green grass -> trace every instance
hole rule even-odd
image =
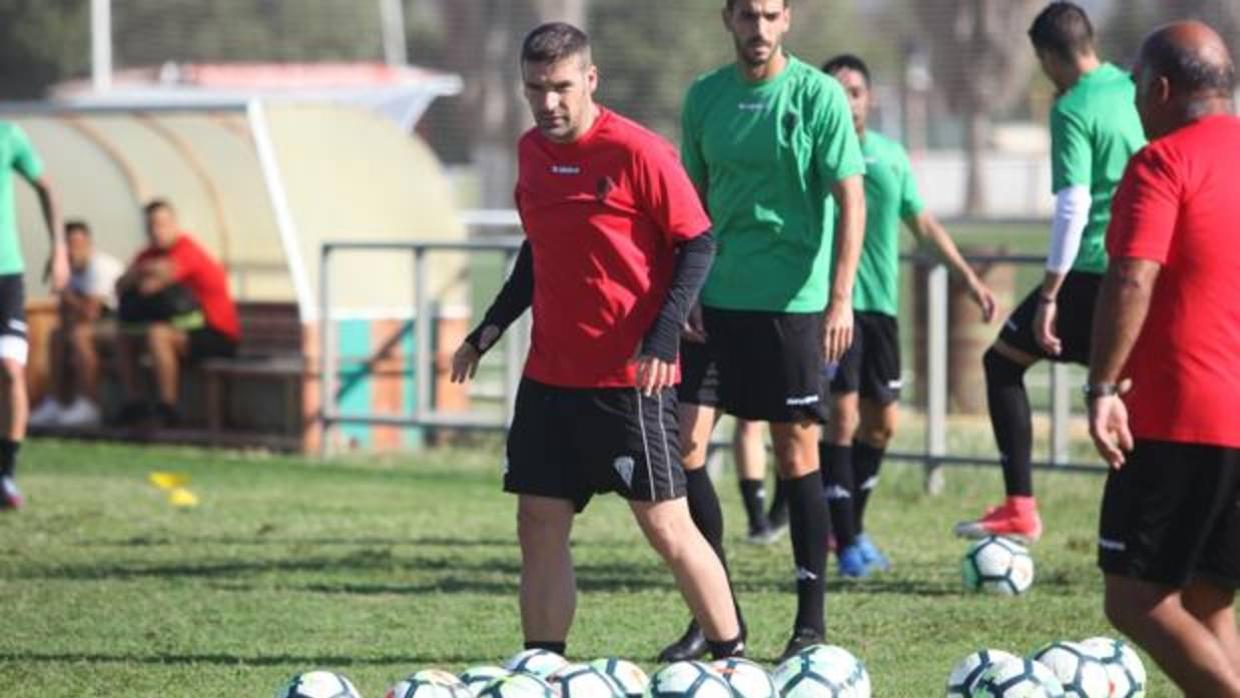
[[[514,500],[498,492],[499,458],[496,451],[439,451],[406,460],[316,463],[287,458],[229,455],[201,451],[40,442],[25,448],[21,480],[31,500],[26,512],[5,516],[0,534],[0,585],[5,603],[0,644],[0,684],[22,696],[268,696],[291,673],[325,666],[348,674],[367,697],[380,696],[390,682],[419,667],[438,666],[453,670],[506,657],[520,646],[517,607],[518,555],[513,532]],[[860,584],[829,580],[829,639],[853,650],[868,663],[880,698],[936,696],[952,663],[982,645],[1026,652],[1047,641],[1110,632],[1100,610],[1100,576],[1094,566],[1094,529],[1101,479],[1093,476],[1039,475],[1050,533],[1035,549],[1039,580],[1026,598],[1005,599],[963,594],[957,572],[964,545],[948,536],[949,524],[978,510],[999,492],[998,471],[951,471],[947,495],[932,499],[921,495],[919,470],[893,464],[873,507],[871,531],[895,558],[895,571]],[[603,496],[578,520],[574,547],[582,593],[569,653],[578,659],[613,653],[648,662],[655,650],[680,631],[687,616],[667,573],[642,543],[621,500]],[[718,483],[730,528],[728,546],[738,589],[752,627],[751,655],[768,662],[785,642],[793,607],[790,554],[786,541],[768,548],[747,547],[739,538],[744,523],[731,474]],[[144,480],[149,470],[188,471],[203,503],[195,510],[176,511]],[[1151,696],[1172,695],[1172,689],[1147,661],[1154,675]]]

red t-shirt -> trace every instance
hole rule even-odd
[[[554,386],[582,388],[634,386],[635,378],[634,358],[641,341],[662,308],[674,269],[676,244],[706,232],[711,225],[673,147],[663,139],[622,116],[603,108],[591,130],[573,144],[553,143],[536,130],[528,131],[519,142],[519,172],[515,198],[534,261],[534,282],[532,343],[524,374],[531,379]]]
[[[1126,375],[1133,379],[1133,388],[1126,398],[1133,434],[1139,438],[1240,448],[1240,173],[1235,166],[1240,149],[1240,119],[1230,116],[1206,118],[1154,141],[1132,158],[1115,196],[1107,243],[1111,258],[1131,258],[1155,261],[1162,265],[1147,318],[1128,362]]]
[[[226,271],[205,250],[186,233],[182,233],[168,250],[150,247],[140,252],[135,261],[142,261],[165,255],[172,263],[174,281],[188,288],[201,306],[206,324],[213,329],[236,341],[240,339],[240,328],[236,308],[230,295]]]

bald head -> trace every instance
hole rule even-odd
[[[1152,139],[1163,135],[1205,115],[1230,111],[1232,97],[1237,84],[1235,68],[1225,42],[1211,27],[1199,21],[1182,21],[1163,26],[1148,35],[1141,45],[1134,71],[1137,87],[1137,105],[1148,136]]]

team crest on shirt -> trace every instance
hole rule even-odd
[[[624,482],[626,486],[631,488],[632,484],[632,478],[635,467],[635,460],[629,456],[620,456],[614,460],[613,466],[616,471]]]
[[[598,179],[596,185],[596,197],[599,202],[604,202],[616,187],[615,182],[609,177],[605,176]]]

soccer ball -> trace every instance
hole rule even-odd
[[[1018,658],[992,665],[982,673],[972,692],[971,698],[1064,698],[1065,694],[1064,689],[1049,668],[1031,660]]]
[[[715,661],[711,664],[731,687],[736,698],[779,698],[779,691],[771,677],[762,666],[752,661],[738,657],[733,657]]]
[[[420,671],[397,683],[385,694],[385,698],[472,698],[473,695],[469,688],[454,675],[448,672],[436,669],[429,669]]]
[[[1034,567],[1032,558],[1025,547],[1009,539],[1001,537],[988,537],[973,544],[964,557],[962,564],[964,586],[973,591],[984,591],[1006,595],[1018,595],[1028,590],[1034,580]]]
[[[530,674],[545,679],[555,672],[569,664],[565,658],[553,652],[539,649],[529,649],[518,653],[508,660],[504,667],[509,672]]]
[[[1084,650],[1103,664],[1111,681],[1111,698],[1141,698],[1145,695],[1147,678],[1146,670],[1138,654],[1126,642],[1105,637],[1094,637],[1080,643]]]
[[[360,698],[359,694],[351,682],[344,676],[329,671],[311,671],[294,677],[275,694],[275,698]]]
[[[651,698],[735,698],[730,685],[717,671],[707,664],[697,661],[682,661],[665,666],[652,676],[647,695]]]
[[[548,681],[559,693],[562,698],[625,698],[626,694],[606,672],[593,666],[584,664],[569,664],[551,675]]]
[[[1105,666],[1079,644],[1070,642],[1054,642],[1037,651],[1031,658],[1048,667],[1060,681],[1068,698],[1109,698],[1111,685]]]
[[[969,655],[955,666],[949,674],[946,691],[946,698],[969,698],[978,680],[985,671],[993,665],[1011,660],[1018,660],[1016,656],[1001,650],[984,649]]]
[[[556,690],[545,680],[535,675],[523,673],[514,673],[507,676],[496,678],[485,686],[478,694],[478,698],[559,698]]]
[[[650,682],[648,675],[637,665],[629,661],[617,658],[602,658],[592,661],[590,665],[605,672],[621,689],[628,698],[642,698]]]
[[[779,665],[771,675],[783,698],[869,698],[871,694],[870,678],[863,665],[849,652],[837,646],[816,645],[807,648]]]
[[[460,674],[458,678],[470,691],[472,696],[476,696],[487,684],[496,679],[510,675],[512,672],[497,666],[482,665],[469,668]]]

